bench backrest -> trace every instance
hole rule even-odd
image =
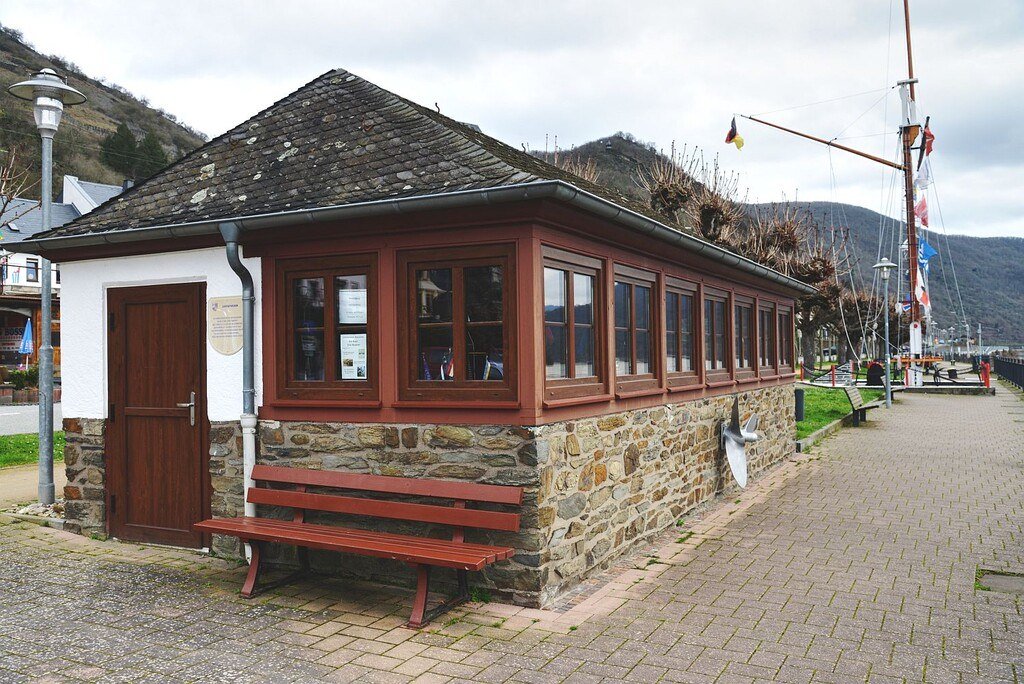
[[[864,404],[863,398],[859,390],[855,387],[848,386],[843,388],[851,404],[854,409],[862,408]]]
[[[294,489],[272,489],[264,487],[251,487],[247,493],[247,500],[252,503],[294,508],[296,522],[303,522],[305,510],[310,510],[448,525],[458,528],[455,536],[461,542],[461,528],[466,527],[504,531],[519,531],[520,514],[466,508],[466,503],[483,503],[517,505],[522,503],[523,491],[521,487],[491,485],[431,479],[396,477],[275,466],[257,465],[252,470],[253,481],[281,485],[294,485]],[[451,500],[451,505],[395,501],[390,499],[368,498],[306,492],[307,487],[349,490],[379,494]]]

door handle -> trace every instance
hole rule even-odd
[[[190,394],[190,398],[189,402],[181,403],[177,403],[176,407],[189,409],[189,418],[191,426],[195,426],[195,402],[196,394],[193,390]]]

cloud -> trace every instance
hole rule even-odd
[[[901,4],[882,0],[828,4],[807,0],[772,3],[748,0],[731,3],[593,1],[492,3],[463,1],[365,3],[308,0],[304,2],[135,2],[128,12],[120,1],[41,4],[27,0],[5,0],[0,21],[23,31],[42,51],[66,56],[91,74],[115,81],[211,135],[220,133],[330,68],[342,66],[404,96],[476,125],[512,145],[543,146],[545,134],[557,135],[563,148],[624,129],[665,149],[674,141],[721,154],[723,164],[740,172],[753,197],[768,201],[799,193],[800,199],[838,200],[899,213],[900,203],[889,200],[892,175],[883,167],[740,120],[747,147],[740,153],[722,143],[732,113],[770,112],[771,120],[888,157],[895,155],[898,97],[885,91],[906,73]],[[982,12],[975,3],[935,0],[914,4],[914,57],[922,112],[932,115],[937,141],[935,164],[949,229],[972,234],[1024,234],[1024,198],[1012,190],[1024,173],[1018,112],[1024,99],[1024,78],[1015,66],[1024,62],[1024,4],[1011,0],[992,0]],[[865,91],[869,94],[810,107],[792,107]]]

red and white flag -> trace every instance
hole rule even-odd
[[[921,198],[915,206],[914,209],[915,216],[919,219],[920,223],[925,227],[929,227],[928,214],[928,210],[926,196],[922,194]]]
[[[921,271],[918,268],[915,289],[915,296],[918,302],[923,306],[930,307],[930,300]]]

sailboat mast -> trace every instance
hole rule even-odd
[[[912,82],[915,78],[914,74],[910,23],[910,15],[909,0],[904,0],[905,31],[907,52],[908,72],[908,77]],[[911,82],[910,87],[910,97],[912,101],[916,99],[915,85]]]
[[[905,186],[906,220],[908,256],[911,334],[913,339],[915,326],[923,339],[924,331],[921,327],[921,317],[920,304],[917,298],[918,260],[918,245],[916,219],[914,205],[912,145],[920,133],[920,128],[916,114],[916,98],[915,85],[918,79],[914,78],[911,37],[909,0],[904,0],[905,28],[908,65],[908,79],[899,83],[903,87],[909,87],[909,96],[904,96],[903,109],[903,117],[900,128],[902,141],[903,167]]]

